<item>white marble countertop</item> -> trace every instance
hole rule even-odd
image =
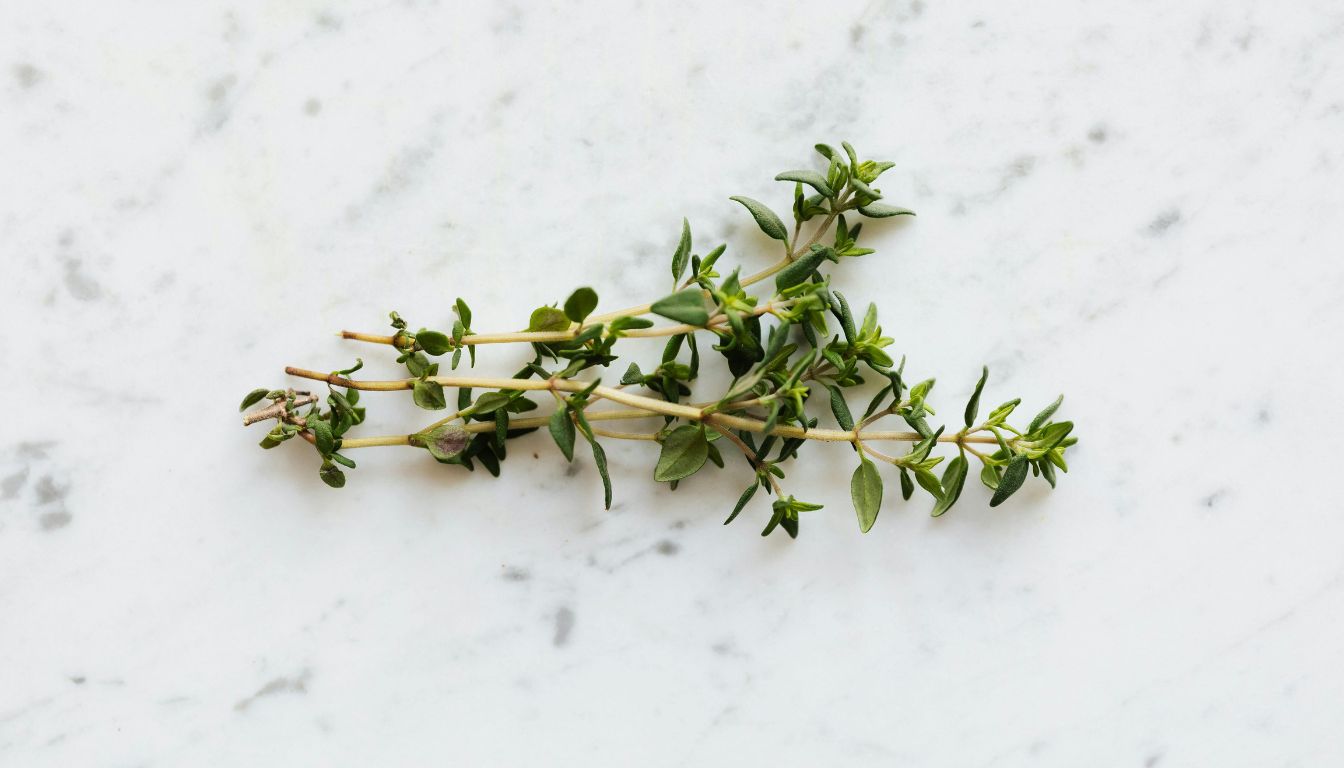
[[[0,469],[0,766],[337,765],[1216,766],[1333,765],[1344,763],[1344,525],[1329,434],[1337,420],[1344,318],[1344,9],[1333,3],[1004,3],[848,2],[765,7],[695,0],[675,5],[572,3],[203,3],[9,4],[0,14],[0,360],[4,360]],[[722,527],[744,478],[726,471],[672,493],[649,478],[649,445],[609,445],[617,505],[608,513],[590,460],[572,474],[542,434],[523,439],[500,481],[443,467],[401,449],[363,451],[343,493],[321,486],[307,445],[262,453],[233,411],[242,392],[284,382],[283,364],[335,369],[364,354],[371,374],[393,375],[393,363],[332,335],[343,326],[380,332],[390,308],[423,325],[443,325],[458,294],[474,306],[478,328],[516,329],[531,308],[589,283],[608,309],[657,297],[683,214],[702,243],[728,238],[731,258],[758,268],[771,258],[731,193],[786,204],[775,172],[813,162],[812,143],[844,140],[896,163],[882,189],[919,218],[869,227],[877,253],[836,270],[836,285],[879,306],[913,373],[940,377],[934,400],[957,414],[983,362],[992,367],[987,403],[1021,395],[1032,413],[1062,390],[1082,441],[1055,493],[1037,483],[997,510],[975,482],[947,517],[889,501],[871,534],[859,535],[848,500],[849,451],[820,449],[809,479],[828,508],[805,519],[801,538],[759,537],[764,505]],[[381,398],[364,435],[425,421],[403,398]],[[508,375],[518,354],[491,348],[478,369]]]

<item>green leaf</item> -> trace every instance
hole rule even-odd
[[[753,217],[760,228],[770,238],[782,241],[787,241],[787,230],[781,219],[770,209],[759,201],[743,196],[734,196],[730,198],[746,207]]]
[[[762,531],[761,536],[767,536],[785,519],[786,509],[781,499],[774,502],[772,509],[773,513],[767,525]]]
[[[850,185],[858,194],[857,202],[865,203],[865,205],[871,205],[873,201],[882,198],[882,194],[876,190],[872,189],[857,175],[850,179]],[[861,210],[866,206],[860,206]]]
[[[569,296],[564,305],[564,315],[571,321],[575,323],[581,323],[596,307],[598,303],[598,297],[594,290],[588,287],[580,287]]]
[[[987,365],[982,368],[982,374],[966,407],[965,414],[965,424],[967,428],[973,427],[978,412],[980,396],[987,379],[988,373]]]
[[[933,508],[932,517],[939,517],[954,505],[959,498],[966,478],[968,463],[964,455],[959,455],[951,460],[944,472],[941,483],[943,492]]]
[[[827,198],[835,198],[835,193],[828,184],[825,176],[819,172],[810,170],[795,170],[781,173],[776,176],[774,180],[800,182],[808,185]]]
[[[1027,430],[1028,434],[1034,432],[1048,421],[1051,416],[1056,412],[1062,403],[1064,396],[1061,394],[1056,400],[1036,415],[1030,424]]]
[[[531,314],[527,331],[532,332],[550,332],[567,330],[571,324],[564,311],[554,307],[544,306],[537,309]]]
[[[930,470],[919,467],[914,467],[915,480],[920,486],[936,499],[940,499],[943,495],[943,491],[937,477]]]
[[[884,218],[905,215],[915,216],[914,212],[908,209],[893,206],[878,202],[873,202],[858,208],[859,212],[865,216],[872,218]]]
[[[453,346],[448,336],[440,332],[423,329],[415,334],[416,340],[425,353],[435,356],[440,356],[448,352]]]
[[[905,468],[901,468],[900,473],[901,489],[903,499],[907,501],[911,498],[914,490],[914,484],[908,472]]]
[[[319,475],[324,483],[333,488],[343,488],[346,482],[346,478],[344,474],[340,469],[330,462],[325,462],[319,471]]]
[[[1048,460],[1045,460],[1036,462],[1041,474],[1053,489],[1056,485],[1056,480],[1055,469],[1052,463]]]
[[[726,525],[732,522],[739,514],[753,497],[759,486],[759,481],[755,481],[743,492],[730,515],[723,524]]]
[[[856,511],[861,532],[866,533],[871,529],[879,512],[883,493],[883,482],[875,465],[865,456],[861,456],[861,463],[852,476],[850,486],[852,500]]]
[[[654,313],[666,318],[690,325],[703,326],[708,322],[709,316],[706,309],[702,291],[698,288],[690,288],[667,296],[652,304],[650,309]]]
[[[776,289],[780,292],[808,281],[815,270],[834,251],[824,246],[813,245],[808,251],[776,275]]]
[[[986,463],[982,468],[980,475],[981,483],[991,490],[997,490],[1000,482],[1000,476],[995,466]]]
[[[823,143],[819,143],[813,146],[816,151],[829,161],[835,159],[839,154],[831,147]]]
[[[1028,450],[1029,458],[1040,458],[1062,443],[1073,429],[1073,423],[1068,421],[1049,424],[1036,433],[1029,434],[1029,439],[1036,443],[1036,447]]]
[[[858,335],[862,337],[875,336],[878,332],[878,321],[877,308],[875,303],[870,302],[866,310],[863,322],[858,331]]]
[[[848,343],[853,344],[857,335],[851,310],[846,298],[838,291],[834,291],[832,294],[838,305],[838,310],[834,311],[841,323],[843,332]]]
[[[595,464],[599,472],[604,488],[604,508],[608,510],[611,508],[612,496],[612,486],[609,474],[605,452],[601,445],[594,439],[590,438],[589,442],[592,449]]]
[[[909,399],[913,405],[920,406],[936,383],[936,379],[930,378],[918,383],[911,388]]]
[[[644,379],[642,372],[637,363],[632,362],[620,380],[622,385],[633,385],[642,383]]]
[[[498,392],[486,392],[480,396],[472,407],[472,414],[478,416],[491,413],[509,404],[512,398],[504,393]]]
[[[413,386],[413,400],[419,407],[430,410],[440,410],[446,408],[446,403],[442,386],[436,382],[425,380],[417,380]]]
[[[680,281],[687,265],[692,243],[691,233],[687,219],[683,217],[683,225],[680,240],[672,259],[671,269],[675,284]]]
[[[548,424],[550,433],[566,460],[572,462],[575,439],[575,427],[567,408],[558,408],[551,416]]]
[[[698,471],[706,462],[708,455],[708,444],[703,428],[698,426],[684,425],[672,431],[663,442],[662,450],[655,469],[654,477],[656,481],[665,482],[684,479]]]
[[[487,446],[488,437],[483,434],[479,434],[472,442],[479,447],[473,452],[472,457],[479,461],[493,477],[500,477],[500,463],[498,457]],[[471,464],[466,464],[471,469]]]
[[[459,319],[465,328],[469,328],[471,324],[472,313],[466,303],[459,297],[455,302],[455,308]]]
[[[1029,468],[1027,458],[1023,456],[1017,456],[1010,461],[990,502],[990,507],[996,507],[1005,501],[1023,485]]]
[[[856,172],[860,164],[854,148],[846,141],[842,142],[842,146],[849,160],[851,168]]]
[[[1046,453],[1045,457],[1049,463],[1063,471],[1068,472],[1067,464],[1063,456],[1065,448],[1062,443],[1061,446],[1057,447]]]
[[[270,390],[266,388],[259,388],[248,393],[243,399],[239,408],[240,412],[244,411],[262,400]]]
[[[307,425],[309,430],[313,433],[317,450],[325,456],[333,452],[336,448],[334,435],[330,423],[321,419],[311,418]]]
[[[842,393],[840,389],[834,385],[827,385],[830,395],[830,404],[833,412],[841,428],[847,431],[854,429],[854,420]]]
[[[651,327],[655,324],[646,318],[626,316],[613,319],[609,324],[609,328],[614,335],[619,336],[623,335],[628,330],[642,329]]]
[[[985,423],[991,426],[996,426],[1002,424],[1009,414],[1010,415],[1020,402],[1020,397],[1004,403],[991,411]]]

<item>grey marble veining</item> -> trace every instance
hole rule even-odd
[[[5,361],[0,468],[0,765],[1053,765],[1332,765],[1344,760],[1344,548],[1334,451],[1344,314],[1344,9],[1333,3],[928,3],[688,3],[534,3],[10,4],[0,12],[0,360]],[[702,243],[727,238],[731,260],[764,266],[769,247],[728,195],[745,194],[785,206],[775,172],[808,163],[813,142],[842,140],[897,163],[881,186],[919,218],[867,227],[876,255],[843,265],[835,284],[878,306],[915,374],[939,376],[935,402],[956,415],[984,362],[992,368],[986,403],[1021,395],[1031,413],[1062,391],[1082,441],[1057,492],[1031,487],[997,510],[977,485],[945,519],[889,500],[871,534],[859,536],[848,500],[849,451],[819,448],[797,481],[828,507],[804,519],[801,539],[759,538],[764,506],[720,526],[746,478],[730,471],[696,479],[674,495],[651,480],[648,444],[609,446],[617,503],[606,513],[592,462],[566,466],[542,435],[519,442],[501,480],[453,472],[398,449],[363,451],[343,493],[325,489],[304,446],[262,453],[231,411],[250,387],[285,383],[285,363],[332,370],[363,354],[369,376],[395,376],[391,361],[332,336],[341,327],[379,331],[390,308],[425,326],[445,324],[453,297],[467,297],[483,329],[519,328],[530,309],[589,283],[609,308],[658,297],[683,214]],[[403,398],[372,398],[371,435],[424,421]],[[488,349],[480,370],[511,372],[519,353]]]

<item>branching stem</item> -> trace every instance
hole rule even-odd
[[[651,415],[669,416],[707,424],[758,433],[765,432],[765,422],[758,419],[732,415],[720,412],[708,413],[706,407],[679,404],[633,394],[610,387],[597,386],[591,391],[591,395],[644,411]],[[565,379],[542,380],[437,376],[427,378],[443,386],[509,390],[582,392],[591,385],[587,382]],[[793,425],[776,425],[771,433],[783,437],[833,442],[878,441],[886,440],[916,442],[923,438],[916,432],[841,430],[814,428],[805,430]],[[394,391],[412,389],[417,379],[383,380],[353,380],[342,376],[288,366],[286,374],[325,382],[331,385],[369,391]],[[971,442],[991,444],[998,442],[994,437],[969,435],[940,436],[939,442]],[[511,420],[510,427],[516,429],[545,425],[547,419],[535,417]],[[355,438],[342,443],[346,447],[362,447]]]

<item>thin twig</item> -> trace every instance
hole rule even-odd
[[[245,414],[243,418],[243,425],[247,426],[262,421],[274,418],[279,418],[283,420],[288,420],[290,403],[286,399],[282,399],[265,408]],[[318,402],[319,397],[305,392],[297,394],[291,406],[297,407]]]

